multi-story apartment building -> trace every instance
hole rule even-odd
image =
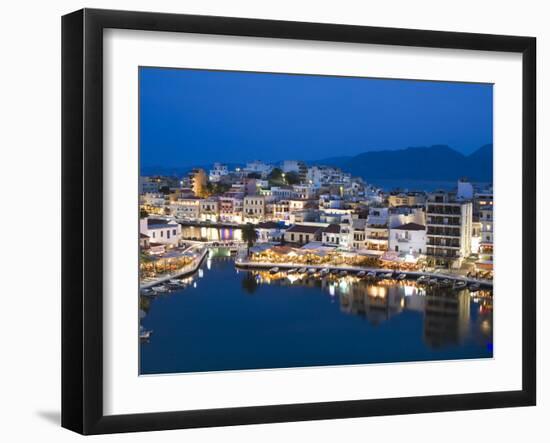
[[[203,221],[217,222],[219,220],[220,206],[218,198],[209,198],[207,199],[200,200],[200,219]]]
[[[180,198],[170,204],[170,210],[172,214],[176,219],[183,220],[196,221],[200,219],[200,206],[202,200],[198,197],[189,197],[185,198]]]
[[[209,179],[210,181],[215,183],[221,181],[223,177],[225,177],[229,175],[229,170],[227,165],[226,164],[218,163],[214,163],[213,167],[209,172]]]
[[[155,214],[159,215],[164,214],[166,199],[163,194],[153,193],[147,193],[139,195],[140,208],[146,211],[150,214]]]
[[[248,196],[245,196],[243,202],[243,218],[245,222],[256,223],[264,220],[266,211],[266,197],[258,195],[252,195]]]
[[[242,223],[243,217],[243,200],[240,196],[228,195],[224,195],[219,198],[219,217],[220,221],[224,222],[235,223]]]
[[[455,267],[461,266],[462,260],[471,254],[472,226],[472,201],[458,200],[453,193],[437,192],[429,195],[426,205],[427,233],[427,255],[432,258],[439,264],[450,264]]]
[[[366,249],[373,251],[384,251],[388,250],[389,229],[388,225],[389,219],[389,212],[388,208],[374,207],[370,208],[365,229],[366,239]]]
[[[304,162],[300,161],[290,160],[286,160],[282,162],[281,168],[284,173],[294,172],[298,174],[301,183],[304,183],[307,179],[308,170],[307,166]]]
[[[198,197],[203,196],[206,190],[207,178],[206,174],[204,170],[199,168],[196,168],[189,172],[188,177],[188,183],[194,194],[194,195]]]
[[[493,228],[494,230],[493,221],[493,209],[492,205],[487,205],[481,209],[480,208],[479,221],[481,226],[479,250],[479,261],[478,266],[483,268],[492,269],[493,261]]]

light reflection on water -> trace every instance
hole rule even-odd
[[[345,277],[278,273],[237,270],[231,257],[214,257],[204,261],[201,279],[198,274],[187,278],[185,287],[165,295],[153,297],[142,323],[145,328],[154,331],[149,341],[141,343],[141,373],[160,373],[348,364],[492,357],[492,297],[489,291],[470,294],[468,290],[457,292],[451,289],[427,288],[412,281],[398,282],[385,280],[372,282],[349,275]]]
[[[238,228],[228,228],[189,226],[182,226],[182,238],[184,239],[210,241],[226,241],[231,240],[242,241],[242,231]]]

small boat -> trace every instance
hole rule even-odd
[[[406,274],[403,273],[399,274],[396,278],[397,280],[401,280],[400,281],[405,279],[406,278]]]
[[[140,339],[147,340],[149,339],[153,331],[151,330],[147,330],[140,326],[140,328],[139,335]]]
[[[312,275],[316,273],[318,271],[314,268],[309,268],[307,272],[308,272],[308,274]]]
[[[287,272],[287,274],[293,274],[297,272],[298,271],[297,268],[291,268],[293,269],[289,269]]]
[[[393,272],[387,272],[382,274],[382,277],[386,279],[391,279],[393,275]]]
[[[342,276],[343,277],[347,275],[349,273],[345,270],[341,270],[343,271],[340,271],[339,276]]]
[[[179,285],[181,284],[180,280],[175,279],[171,279],[170,281],[169,279],[169,283],[173,285]]]
[[[437,285],[439,282],[440,281],[436,278],[432,278],[428,280],[428,284],[432,286]]]
[[[274,274],[279,272],[279,268],[278,267],[274,267],[269,270],[270,274]]]
[[[357,277],[361,278],[365,277],[366,273],[365,271],[361,271],[357,273]]]
[[[417,283],[421,283],[419,284],[426,283],[428,281],[428,277],[424,275],[420,276],[417,280]]]
[[[308,270],[304,267],[300,268],[298,270],[299,273],[304,273]]]
[[[333,275],[335,275],[339,273],[339,270],[337,269],[333,269],[329,272]]]
[[[464,289],[467,285],[465,281],[458,281],[454,284],[453,288],[457,290]]]
[[[153,290],[149,288],[145,288],[140,291],[141,295],[147,296],[153,294]]]
[[[323,277],[329,274],[330,270],[329,272],[329,269],[325,269],[327,268],[323,269],[320,271],[320,275]]]
[[[371,271],[367,273],[367,277],[370,278],[375,278],[376,276],[376,272],[372,271]]]
[[[476,283],[474,283],[469,286],[469,290],[472,292],[476,292],[479,291],[480,287],[480,285]]]
[[[440,282],[440,286],[442,286],[446,287],[451,285],[451,281],[449,279],[445,279],[441,281]]]
[[[168,288],[166,286],[162,285],[158,285],[152,288],[154,292],[159,293],[163,293],[168,292]]]

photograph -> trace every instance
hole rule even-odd
[[[139,66],[139,284],[140,375],[477,359],[493,358],[493,84],[278,73],[211,70]]]

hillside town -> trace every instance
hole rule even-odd
[[[241,251],[247,262],[296,265],[305,264],[342,264],[396,269],[421,270],[429,269],[476,278],[492,280],[493,260],[493,188],[479,189],[465,179],[459,179],[454,190],[428,192],[411,189],[398,189],[386,192],[336,167],[307,164],[301,161],[285,160],[275,165],[253,160],[242,167],[216,163],[208,170],[196,167],[183,177],[169,176],[140,176],[140,241],[142,276],[153,261],[158,265],[163,261],[168,268],[176,269],[189,265],[202,251],[200,244],[233,246]],[[225,238],[223,233],[215,237],[189,233],[188,227],[232,228],[233,235]]]

